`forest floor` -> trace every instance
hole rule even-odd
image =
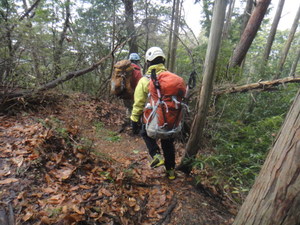
[[[38,102],[32,102],[27,105],[25,110],[20,110],[12,115],[4,114],[0,116],[0,224],[20,224],[25,225],[54,224],[153,224],[208,225],[212,224],[221,225],[231,224],[237,209],[231,206],[221,197],[211,192],[202,185],[196,185],[193,176],[187,176],[179,171],[175,180],[171,181],[166,178],[163,166],[152,170],[149,165],[150,159],[143,141],[140,136],[133,136],[129,128],[120,133],[118,131],[124,122],[125,108],[120,104],[113,104],[106,101],[95,101],[84,95],[59,95],[44,98]],[[176,156],[177,166],[180,161],[184,151],[182,144],[176,144],[177,151]]]

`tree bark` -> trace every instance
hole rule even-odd
[[[289,76],[294,77],[295,77],[295,74],[298,63],[300,59],[300,46],[299,48],[298,46],[297,52],[297,54],[295,59],[292,65]],[[300,43],[300,41],[298,42],[299,44],[297,45],[299,46]]]
[[[127,33],[128,37],[131,37],[130,41],[128,42],[129,46],[129,53],[138,53],[138,45],[137,47],[135,32],[136,34],[134,23],[134,19],[133,0],[122,0],[123,4],[124,2],[125,10],[125,21]]]
[[[252,13],[250,18],[244,31],[239,42],[236,47],[233,53],[233,55],[230,62],[230,67],[240,66],[257,33],[258,30],[263,19],[271,0],[258,0],[255,8]]]
[[[281,55],[278,66],[277,72],[275,76],[274,75],[274,79],[278,79],[280,76],[282,72],[284,63],[285,63],[286,59],[287,56],[292,42],[298,26],[300,17],[300,4],[296,15],[292,26],[289,35],[288,39],[282,52]]]
[[[224,23],[227,1],[225,0],[216,0],[214,5],[212,23],[211,28],[205,60],[204,67],[204,71],[202,87],[200,90],[199,96],[197,102],[197,112],[192,125],[191,131],[191,135],[187,143],[185,156],[183,158],[179,167],[183,172],[189,173],[190,171],[189,158],[193,158],[197,153],[200,147],[201,141],[206,120],[206,116],[209,105],[210,99],[212,93],[212,89],[216,64],[219,52],[223,27]]]
[[[264,51],[263,58],[262,66],[262,70],[261,72],[263,73],[269,57],[271,49],[274,39],[277,29],[281,16],[283,8],[285,1],[286,0],[280,0],[278,4],[275,16],[273,20],[273,21],[270,32],[268,37],[266,46]]]
[[[238,86],[228,88],[224,89],[214,90],[213,94],[214,96],[218,96],[223,94],[227,94],[238,93],[247,92],[253,90],[257,90],[266,91],[272,89],[274,86],[283,85],[287,83],[300,83],[300,77],[288,77],[286,78],[269,81],[265,81]]]
[[[233,224],[238,225],[293,225],[300,224],[300,194],[299,196],[300,188],[300,89],[288,113],[284,123],[266,160],[254,184],[240,210]]]

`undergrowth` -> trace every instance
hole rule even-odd
[[[216,107],[216,111],[208,117],[208,125],[205,133],[210,139],[214,150],[207,153],[201,154],[194,163],[195,167],[207,175],[206,179],[213,185],[217,185],[222,189],[223,193],[229,194],[234,201],[239,202],[245,197],[253,184],[255,178],[258,174],[282,124],[298,88],[296,85],[291,85],[287,88],[276,92],[268,92],[252,94],[226,95],[222,97],[219,101]],[[199,176],[197,181],[202,182],[204,178]]]

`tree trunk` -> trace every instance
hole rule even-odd
[[[53,60],[54,66],[54,78],[56,78],[60,76],[61,74],[61,59],[63,52],[63,45],[66,35],[67,31],[69,28],[70,24],[70,20],[69,20],[71,15],[70,10],[70,0],[66,0],[68,1],[65,4],[66,16],[63,29],[60,35],[60,37],[58,41],[58,43],[54,50]]]
[[[280,58],[276,75],[275,74],[274,79],[278,79],[280,76],[282,72],[284,63],[285,63],[287,55],[294,37],[295,34],[299,23],[300,15],[300,4],[296,15],[290,32],[289,35],[288,39],[283,50],[281,54],[281,58]]]
[[[245,9],[243,16],[242,24],[240,32],[241,35],[244,31],[248,22],[253,9],[254,4],[253,0],[247,0],[246,6]]]
[[[267,64],[267,63],[271,49],[274,39],[277,29],[281,16],[283,8],[285,1],[286,0],[280,0],[278,4],[278,6],[276,12],[271,28],[267,41],[267,43],[264,52],[262,64],[262,68],[261,72],[264,73],[265,67]]]
[[[133,15],[134,17],[133,4],[133,0],[122,0],[125,6],[125,21],[127,33],[128,37],[131,37],[131,39],[128,43],[129,45],[129,53],[133,53],[133,52],[137,53],[138,51],[138,47],[136,42],[135,31],[134,20]]]
[[[230,64],[230,67],[240,66],[244,58],[254,39],[262,21],[269,5],[271,1],[272,0],[258,0],[255,8],[252,14],[242,35],[240,40],[235,49],[232,56]]]
[[[183,172],[189,173],[191,168],[190,169],[189,160],[186,164],[186,160],[196,155],[201,145],[200,145],[206,120],[206,116],[209,105],[210,99],[212,93],[212,89],[216,64],[219,52],[223,27],[225,16],[227,0],[216,0],[214,5],[212,22],[204,66],[204,71],[202,87],[200,90],[199,96],[197,102],[197,113],[193,121],[191,131],[191,135],[187,143],[185,156],[183,158],[179,167]]]
[[[223,30],[222,39],[225,40],[227,39],[229,30],[230,30],[231,24],[231,19],[235,4],[235,0],[230,0],[230,2],[227,13],[225,22]]]
[[[296,58],[295,59],[292,65],[289,76],[294,77],[295,77],[295,74],[296,70],[300,57],[300,46],[299,48],[298,46]],[[298,42],[299,44],[297,45],[299,46],[300,42]]]
[[[171,52],[170,56],[170,60],[169,71],[174,72],[175,72],[176,53],[177,50],[178,40],[177,36],[178,38],[179,26],[180,18],[181,12],[180,14],[181,8],[180,6],[181,0],[176,0],[176,7],[174,17],[175,15],[174,25],[174,29],[172,37]]]
[[[300,136],[300,89],[288,113],[284,123],[276,139],[275,143],[268,156],[253,186],[241,208],[233,224],[238,225],[293,225],[300,224],[300,194]]]
[[[172,42],[172,38],[174,30],[174,17],[176,5],[176,0],[173,0],[173,5],[172,10],[171,21],[169,35],[168,47],[167,60],[166,64],[167,68],[170,68],[170,64],[171,52]]]

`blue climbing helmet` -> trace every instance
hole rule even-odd
[[[134,61],[139,61],[140,60],[140,56],[136,53],[131,53],[129,56],[129,60]]]

